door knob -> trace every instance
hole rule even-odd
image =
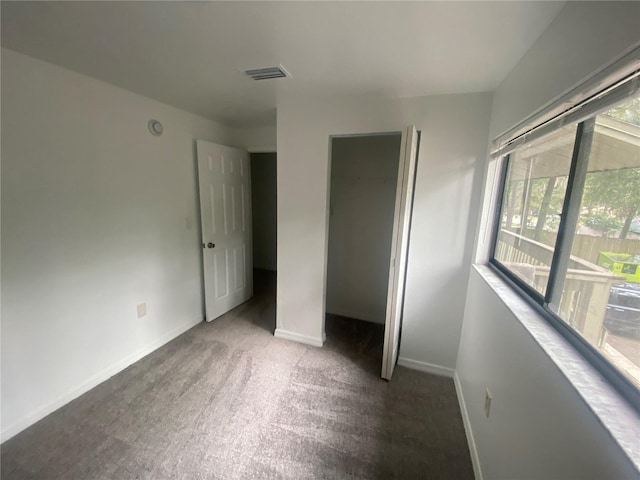
[[[207,248],[215,248],[215,244],[211,242],[208,242],[207,244]]]

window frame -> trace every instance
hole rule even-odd
[[[576,222],[580,207],[591,148],[591,140],[594,132],[595,118],[600,113],[595,113],[580,121],[577,125],[566,189],[547,285],[544,296],[521,279],[495,257],[505,204],[505,192],[507,188],[510,163],[517,148],[500,156],[498,186],[493,212],[493,222],[488,263],[518,295],[537,310],[543,319],[555,329],[627,400],[636,411],[640,413],[640,390],[594,347],[550,308],[550,304],[562,291],[567,264],[575,234],[575,225],[567,225]],[[584,149],[585,142],[589,142],[589,148]]]

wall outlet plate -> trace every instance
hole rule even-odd
[[[142,303],[137,305],[137,317],[140,318],[141,318],[147,315],[147,307],[146,303]]]
[[[493,397],[492,397],[491,393],[487,388],[485,391],[484,408],[484,412],[486,417],[488,418],[490,413],[491,405]]]

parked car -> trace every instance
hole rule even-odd
[[[611,288],[609,300],[606,310],[604,322],[605,328],[614,334],[625,336],[640,337],[640,284],[636,283],[624,283],[626,284],[616,285]]]

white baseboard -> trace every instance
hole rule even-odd
[[[188,330],[201,323],[201,319],[196,319],[180,326],[148,345],[140,349],[131,355],[115,363],[92,376],[79,385],[73,388],[67,393],[59,397],[53,401],[39,407],[35,410],[21,418],[4,429],[0,434],[1,442],[4,442],[30,426],[68,403],[126,368],[132,364],[146,356]]]
[[[472,430],[469,416],[460,381],[457,372],[455,372],[453,378],[460,408],[469,449],[471,457],[474,474],[476,480],[483,480],[483,477],[480,464],[479,457]]]
[[[453,369],[402,357],[398,359],[398,365],[408,368],[429,373],[453,378],[457,396],[460,407],[466,436],[471,458],[475,479],[479,480],[483,479],[479,458],[467,409],[459,378],[457,372]]]
[[[324,342],[324,334],[322,338],[317,338],[299,334],[281,329],[277,328],[274,333],[274,336],[280,338],[295,341],[301,343],[310,345],[318,347],[322,347]]]
[[[450,368],[437,365],[425,362],[418,361],[406,358],[400,357],[398,360],[398,365],[403,366],[407,368],[437,375],[453,378],[455,370]]]

